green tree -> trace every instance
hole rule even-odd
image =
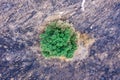
[[[45,31],[41,34],[40,35],[40,44],[43,56],[48,57],[59,57],[63,56],[67,58],[72,58],[73,56],[74,51],[77,49],[77,42],[76,33],[72,30],[71,26],[65,25],[65,23],[59,24],[56,20],[55,22],[51,22],[51,23],[47,25]]]

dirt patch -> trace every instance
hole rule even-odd
[[[87,58],[89,54],[89,49],[91,45],[95,42],[95,39],[89,36],[88,34],[82,33],[74,29],[73,25],[70,23],[69,26],[70,24],[74,32],[75,31],[76,32],[78,41],[77,44],[78,42],[78,49],[75,51],[74,56],[72,59],[67,59],[64,57],[63,57],[58,58],[62,61],[69,61],[82,60]],[[55,13],[52,15],[46,18],[42,25],[39,27],[38,28],[40,29],[38,29],[40,32],[40,34],[43,32],[46,27],[46,25],[53,21],[54,21],[58,20],[60,24],[62,21],[63,23],[62,19],[63,20],[65,21],[63,22],[70,22],[68,21],[67,21],[67,17],[61,17],[64,16],[63,12],[58,12],[56,13]]]

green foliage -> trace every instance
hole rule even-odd
[[[43,56],[48,57],[63,57],[61,56],[68,58],[72,58],[73,56],[74,51],[77,49],[77,45],[76,41],[77,37],[76,39],[76,34],[70,27],[70,26],[63,24],[65,23],[60,24],[57,22],[53,22],[49,24],[48,24],[45,30],[41,35],[40,33],[40,39],[41,39],[40,43]]]

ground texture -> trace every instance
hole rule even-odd
[[[120,80],[120,0],[0,0],[0,80]],[[56,20],[60,20],[58,19],[68,22],[72,24],[76,30],[82,34],[86,34],[94,40],[91,45],[81,47],[81,49],[84,48],[84,49],[80,51],[81,55],[73,60],[69,61],[62,60],[58,59],[45,59],[41,54],[39,47],[40,47],[39,42],[39,35],[44,25],[51,21]],[[85,54],[88,54],[84,58],[80,58]]]

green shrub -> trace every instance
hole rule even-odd
[[[59,23],[57,20],[56,22],[52,22],[46,26],[46,27],[45,31],[41,34],[40,35],[40,44],[43,56],[48,57],[61,57],[72,58],[73,56],[74,51],[77,49],[77,41],[76,34],[72,28],[71,29],[70,25],[66,25],[66,23]]]

